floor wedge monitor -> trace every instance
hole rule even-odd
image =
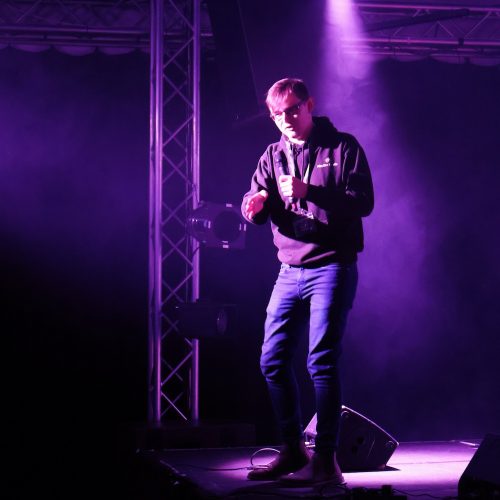
[[[459,481],[458,487],[459,499],[500,498],[500,435],[490,434],[486,435],[464,471]]]
[[[349,471],[383,470],[395,450],[399,444],[397,440],[376,424],[364,416],[348,407],[342,405],[340,427],[339,446],[337,454],[337,459],[342,470]],[[316,436],[316,416],[315,414],[305,429],[305,436],[307,441],[313,444]]]

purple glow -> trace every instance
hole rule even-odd
[[[348,21],[355,3],[322,2],[323,9],[287,9],[284,1],[271,2],[274,17],[282,15],[284,29],[277,38],[275,18],[263,19],[252,1],[242,12],[252,21],[246,26],[260,95],[276,80],[286,74],[305,78],[316,104],[315,115],[328,115],[338,129],[355,135],[365,149],[372,171],[375,190],[375,211],[364,221],[365,249],[359,256],[360,282],[344,340],[344,384],[345,404],[372,415],[399,439],[452,438],[455,434],[479,436],[484,432],[497,429],[499,406],[492,394],[499,393],[498,364],[494,357],[499,319],[497,286],[500,270],[496,254],[500,245],[498,197],[494,189],[498,178],[499,72],[469,65],[449,65],[430,60],[408,62],[355,60],[348,43],[341,45],[342,37],[356,36],[357,25]],[[273,249],[269,250],[270,265],[262,256],[246,258],[257,269],[264,269],[272,276]],[[269,126],[258,140],[254,157],[258,156],[276,131]],[[260,308],[261,287],[247,293],[252,314]],[[304,415],[312,416],[314,402],[307,399],[309,386],[303,381]],[[254,233],[261,246],[266,242],[267,232],[249,229],[250,242]],[[304,25],[318,27],[309,37],[297,37]],[[245,164],[249,177],[255,166]],[[255,321],[256,332],[262,326]]]
[[[367,77],[371,68],[371,59],[349,52],[345,44],[346,40],[359,37],[361,33],[361,24],[355,6],[351,0],[327,0],[325,6],[325,12],[323,30],[322,51],[320,64],[321,68],[320,77],[335,76],[340,80],[346,82],[352,79],[361,79]]]
[[[456,496],[459,479],[476,450],[477,444],[458,441],[445,441],[441,442],[415,442],[401,443],[390,460],[385,470],[344,473],[347,488],[379,488],[385,485],[391,485],[395,489],[413,495],[423,495]],[[226,449],[196,450],[173,450],[162,453],[161,465],[171,467],[179,474],[183,474],[198,484],[210,485],[211,491],[223,496],[233,493],[272,492],[286,497],[289,492],[291,497],[298,496],[297,491],[283,486],[278,482],[270,482],[250,481],[246,478],[254,449],[248,448],[230,448]],[[254,464],[266,464],[276,456],[273,452],[263,450]],[[326,484],[322,488],[323,495],[334,492],[337,488]],[[300,489],[300,495],[309,494],[310,488]]]
[[[440,307],[434,296],[433,282],[429,282],[425,269],[428,252],[439,240],[439,230],[427,223],[423,201],[426,197],[415,161],[397,141],[397,122],[393,117],[393,110],[385,104],[387,97],[382,83],[377,78],[373,60],[349,52],[342,41],[360,34],[361,27],[353,1],[326,1],[319,75],[316,81],[318,101],[318,114],[328,114],[339,129],[354,134],[363,146],[370,162],[374,179],[376,204],[374,213],[364,221],[366,248],[360,256],[361,279],[349,329],[356,336],[354,349],[382,373],[392,363],[404,359],[408,366],[419,362],[414,353],[426,351],[431,339],[433,328],[420,328],[413,333],[411,325],[417,325],[411,318],[417,316],[424,324],[431,316],[435,322],[446,321],[439,313]],[[351,340],[348,333],[346,341],[349,348]],[[403,335],[404,330],[413,334]]]
[[[335,27],[338,35],[342,40],[344,37],[355,36],[361,32],[360,26],[360,22],[355,9],[357,8],[353,4],[352,0],[330,0],[326,2],[326,14],[325,19],[329,27]]]
[[[373,89],[372,71],[373,61],[365,56],[350,52],[344,41],[350,38],[360,36],[361,26],[355,6],[351,0],[343,0],[339,2],[331,0],[327,0],[324,5],[324,12],[317,68],[315,94],[317,98],[317,114],[324,114],[333,118],[337,122],[342,119],[344,129],[356,134],[358,128],[371,135],[376,134],[371,129],[379,130],[384,117],[382,113],[377,112],[376,116],[365,110],[359,114],[355,108],[359,105],[355,99],[356,90],[361,87],[365,88],[371,95],[377,91]],[[371,98],[371,106],[375,106],[379,99]]]
[[[349,35],[327,22],[323,39],[318,40],[327,10],[333,16],[336,2],[324,3],[325,10],[309,8],[291,9],[286,1],[267,2],[272,15],[264,16],[256,1],[241,1],[242,13],[255,24],[247,27],[260,98],[272,82],[288,74],[305,78],[317,103],[316,115],[328,114],[339,129],[354,134],[365,148],[375,180],[375,212],[364,221],[366,248],[359,258],[360,278],[358,292],[345,337],[343,361],[345,403],[371,417],[400,440],[478,436],[497,431],[500,419],[498,354],[500,213],[498,203],[498,131],[500,127],[500,72],[471,65],[447,65],[425,60],[403,63],[389,60],[357,66],[333,42]],[[24,426],[36,446],[38,438],[55,451],[75,429],[61,422],[59,415],[78,414],[84,430],[90,417],[139,419],[147,392],[142,339],[146,330],[147,232],[148,64],[101,56],[68,58],[56,53],[27,54],[6,49],[3,54],[1,129],[3,134],[0,193],[3,265],[11,322],[9,330],[25,363],[26,380],[16,392],[21,404],[10,404],[10,412],[32,416],[24,404],[45,409],[36,416],[53,429],[40,438],[39,427]],[[205,364],[202,410],[211,418],[256,422],[263,442],[272,442],[271,410],[258,366],[264,312],[278,265],[268,228],[248,228],[247,249],[234,253],[204,252],[203,279],[206,293],[219,300],[237,303],[241,311],[240,329],[233,345],[213,346]],[[276,139],[276,128],[267,117],[236,130],[225,123],[221,109],[225,97],[212,68],[202,83],[209,86],[203,103],[214,111],[203,113],[204,199],[220,202],[238,201],[266,145]],[[306,372],[302,378],[305,420],[314,414]],[[97,443],[96,425],[81,436],[80,444]],[[394,482],[403,475],[388,470],[374,479]],[[35,380],[40,382],[27,400],[24,390]],[[335,15],[349,15],[347,2]],[[361,476],[355,473],[346,478],[353,485]],[[304,26],[316,28],[303,37]],[[283,29],[276,35],[278,15]]]

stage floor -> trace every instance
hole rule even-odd
[[[262,482],[248,481],[246,477],[252,454],[260,448],[219,448],[212,449],[145,451],[139,453],[138,458],[144,467],[156,469],[154,476],[162,485],[152,495],[153,485],[149,484],[145,490],[138,492],[146,498],[226,498],[314,498],[342,496],[347,490],[326,485],[313,488],[285,488],[278,482]],[[395,494],[405,495],[409,498],[426,496],[435,498],[456,497],[459,479],[478,447],[480,440],[458,440],[442,442],[413,442],[401,443],[392,456],[384,471],[345,473],[346,489],[360,488],[377,489],[385,485],[392,485]],[[274,452],[261,452],[254,458],[254,464],[265,464],[273,457]],[[152,476],[142,474],[142,478],[151,481]],[[166,494],[168,489],[168,495],[164,497],[160,489]]]

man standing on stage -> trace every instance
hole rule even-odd
[[[251,189],[243,198],[242,213],[249,222],[263,225],[269,217],[281,267],[268,305],[261,359],[261,369],[267,383],[284,444],[278,456],[265,467],[252,470],[247,476],[253,480],[281,480],[298,485],[316,484],[327,481],[338,484],[345,482],[336,460],[341,404],[341,391],[338,368],[342,337],[348,313],[352,306],[357,284],[357,253],[363,249],[363,233],[361,219],[372,212],[374,201],[371,175],[364,151],[352,135],[338,132],[327,117],[312,117],[313,102],[303,81],[287,77],[275,83],[268,91],[266,102],[272,119],[282,134],[280,141],[270,144],[260,159],[251,182]],[[317,432],[314,451],[311,457],[305,446],[298,390],[292,361],[304,321],[308,323],[309,337],[308,369],[314,385],[317,417]]]

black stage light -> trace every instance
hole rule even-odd
[[[179,322],[179,331],[184,337],[191,338],[224,337],[230,335],[235,330],[236,312],[236,306],[229,304],[220,304],[207,300],[202,299],[192,303],[188,303],[177,305]]]
[[[191,213],[188,218],[188,233],[202,243],[209,247],[213,247],[229,249],[243,249],[245,245],[246,224],[240,213],[240,210],[229,203],[223,204],[219,204],[207,202],[200,202],[200,206]]]

